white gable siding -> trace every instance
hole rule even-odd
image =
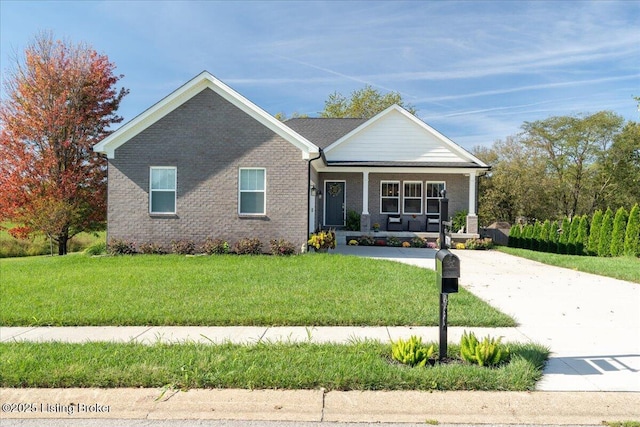
[[[327,161],[388,161],[411,162],[468,162],[468,159],[463,158],[453,151],[438,137],[405,117],[398,111],[391,112],[326,152]]]

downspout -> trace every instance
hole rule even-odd
[[[319,159],[323,156],[323,152],[322,148],[319,148],[319,153],[317,157],[308,160],[307,192],[307,215],[306,228],[308,228],[309,219],[310,217],[310,203],[309,203],[311,196],[311,180],[310,182],[311,174],[311,165],[312,161]],[[308,241],[308,233],[307,231],[305,241]],[[309,250],[307,242],[307,253]]]

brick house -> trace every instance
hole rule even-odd
[[[371,119],[293,119],[286,122],[279,121],[207,72],[203,72],[123,126],[93,148],[108,157],[108,238],[126,239],[139,243],[151,242],[167,245],[173,240],[189,239],[199,243],[208,237],[223,238],[233,242],[244,237],[259,237],[266,246],[270,239],[283,238],[302,248],[310,232],[319,227],[344,227],[347,209],[361,213],[361,231],[367,233],[374,222],[399,231],[434,233],[433,219],[437,217],[439,190],[447,189],[450,215],[462,209],[468,210],[467,234],[477,234],[476,197],[477,177],[490,169],[484,163],[400,107],[394,105]]]

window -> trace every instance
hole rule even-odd
[[[266,212],[266,181],[265,177],[266,173],[265,169],[257,168],[241,168],[239,175],[239,214],[244,215],[264,215]]]
[[[403,212],[406,214],[422,214],[422,182],[404,181],[403,206]]]
[[[445,182],[426,182],[426,210],[427,214],[439,214],[439,200],[441,197],[441,191],[445,189]]]
[[[381,213],[394,214],[400,213],[399,208],[399,193],[400,183],[395,181],[381,181]]]
[[[151,214],[176,214],[176,194],[177,172],[176,167],[150,167],[150,193],[149,210]]]

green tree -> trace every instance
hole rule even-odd
[[[491,148],[483,147],[476,147],[473,151],[475,155],[485,163],[492,165],[492,171],[479,180],[479,206],[478,213],[484,224],[499,221],[516,222],[518,217],[533,218],[550,218],[558,216],[551,198],[551,190],[553,183],[548,180],[548,174],[546,170],[546,161],[541,155],[540,151],[529,148],[523,144],[519,136],[496,141]]]
[[[578,236],[578,232],[580,220],[581,216],[575,216],[571,221],[570,232],[568,242],[567,253],[572,254],[576,254],[576,244]]]
[[[614,138],[620,131],[625,119],[607,110],[590,115],[584,116],[560,116],[534,122],[525,122],[522,128],[524,132],[523,141],[529,147],[542,151],[546,155],[547,165],[547,172],[556,182],[554,188],[554,200],[558,201],[562,213],[571,218],[580,213],[588,211],[593,205],[593,198],[601,197],[598,193],[602,193],[604,189],[595,187],[594,182],[595,170],[594,165],[601,160],[613,142]]]
[[[524,226],[523,233],[522,248],[527,249],[532,249],[533,245],[533,232],[534,228],[533,224],[527,224]]]
[[[599,209],[595,211],[595,212],[592,218],[590,227],[588,244],[587,247],[587,253],[592,256],[597,256],[599,244],[601,226],[602,228],[603,212]]]
[[[552,253],[558,253],[558,242],[560,234],[559,233],[559,229],[560,225],[559,225],[558,221],[554,220],[551,224],[550,228],[549,237],[548,247],[548,251]]]
[[[383,94],[368,84],[364,88],[353,91],[349,99],[338,92],[331,93],[325,103],[324,110],[320,112],[320,117],[331,118],[370,118],[383,111],[387,108],[395,104],[401,106],[412,114],[416,115],[416,110],[414,106],[405,102],[399,92],[391,92]]]
[[[613,227],[613,221],[614,217],[613,212],[609,207],[605,212],[603,217],[602,224],[600,231],[600,235],[597,254],[601,257],[607,257],[611,256],[611,246]]]
[[[547,252],[549,249],[549,238],[551,230],[551,223],[548,219],[543,222],[541,233],[539,240],[539,250],[542,251]]]
[[[568,217],[564,217],[561,224],[561,231],[558,240],[558,253],[563,254],[568,254],[568,249],[569,239],[571,231],[571,223]]]
[[[584,255],[586,250],[586,246],[588,242],[588,235],[589,227],[588,216],[585,214],[580,217],[577,237],[575,242],[576,252],[577,255]]]
[[[606,151],[602,153],[598,162],[594,167],[596,179],[593,193],[593,206],[603,208],[610,206],[619,206],[624,207],[629,211],[640,198],[640,123],[628,122],[619,134],[615,135],[612,146]]]
[[[625,235],[624,254],[628,256],[633,256],[640,257],[640,206],[637,202],[632,208],[630,212]]]
[[[508,246],[516,248],[520,247],[521,227],[519,224],[516,224],[511,227],[508,240]]]
[[[627,225],[628,217],[628,213],[624,207],[620,207],[616,212],[613,224],[613,231],[611,237],[611,245],[610,249],[611,255],[615,257],[623,255],[624,251],[624,244],[625,236]]]

